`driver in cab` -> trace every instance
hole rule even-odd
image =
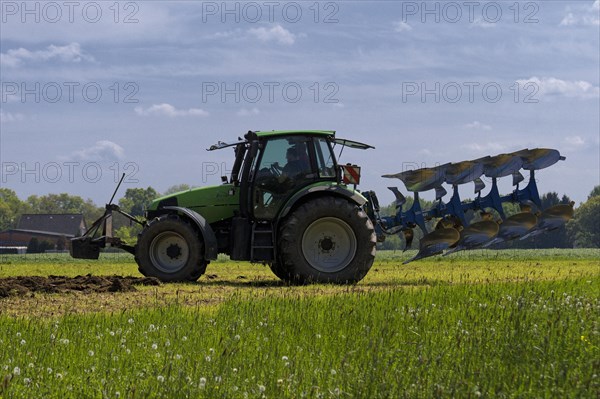
[[[287,164],[283,167],[281,176],[284,177],[293,178],[307,170],[307,165],[305,165],[305,162],[301,161],[298,152],[296,148],[291,147],[287,149],[286,156]]]

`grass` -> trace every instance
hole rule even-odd
[[[288,287],[278,282],[265,267],[221,260],[210,265],[206,275],[196,284],[174,284],[145,288],[133,293],[48,295],[0,300],[0,398],[113,398],[118,397],[271,398],[482,397],[530,398],[597,398],[600,393],[600,258],[597,251],[509,251],[480,251],[455,257],[439,258],[399,266],[398,253],[380,253],[371,272],[359,285],[348,287],[323,285]],[[131,257],[105,258],[96,263],[56,257],[15,257],[0,265],[0,276],[42,274],[138,274]]]

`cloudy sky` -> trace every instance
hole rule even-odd
[[[22,199],[32,194],[67,192],[102,203],[109,199],[117,175],[126,172],[125,188],[152,186],[160,192],[177,183],[196,185],[219,184],[219,176],[228,172],[233,160],[231,150],[208,152],[204,150],[219,140],[234,140],[248,130],[330,129],[345,137],[370,143],[377,149],[368,151],[346,150],[341,161],[363,165],[362,189],[375,188],[384,204],[394,199],[385,186],[400,183],[381,178],[382,174],[528,148],[546,147],[559,149],[568,159],[537,174],[540,191],[566,193],[580,203],[600,180],[599,61],[599,1],[445,2],[340,1],[326,2],[174,2],[170,1],[90,2],[23,2],[1,0],[0,62],[2,87],[0,153],[2,169],[1,186],[15,190]],[[508,180],[500,188],[511,190]]]

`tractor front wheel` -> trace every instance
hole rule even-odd
[[[273,272],[283,280],[293,283],[354,283],[360,281],[367,273],[373,264],[375,253],[376,237],[372,223],[361,208],[345,199],[334,197],[322,197],[307,202],[299,207],[282,223],[278,248],[278,260],[272,267]]]
[[[134,258],[138,264],[140,272],[145,276],[154,277],[166,282],[183,281],[196,281],[204,272],[207,264],[202,255],[203,244],[197,231],[188,223],[176,215],[163,215],[150,222],[139,236]]]

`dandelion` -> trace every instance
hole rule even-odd
[[[20,342],[21,345],[25,345],[26,344],[26,340],[22,339]]]
[[[47,369],[47,373],[50,374],[52,374],[53,370],[52,368],[48,367]]]
[[[88,353],[89,356],[92,357],[96,354],[94,352],[93,350],[89,350]]]
[[[29,368],[33,368],[34,366],[34,364],[33,363],[29,363],[28,366]]]
[[[29,378],[24,378],[23,382],[27,385],[31,384],[31,379]]]
[[[170,344],[170,340],[166,340],[165,345],[167,347],[169,347],[171,343]]]
[[[264,393],[266,389],[267,388],[263,385],[258,385],[258,388],[260,393]]]
[[[277,382],[278,386],[279,385],[283,384],[283,379],[278,379]]]
[[[120,392],[118,391],[115,392],[115,397],[119,398],[120,396]]]
[[[62,379],[63,377],[64,376],[60,373],[57,373],[55,377],[58,379]]]
[[[153,343],[151,347],[152,347],[153,350],[157,350],[158,346],[156,343]]]
[[[179,360],[183,357],[179,354],[176,354],[175,357],[176,360]]]
[[[18,376],[21,374],[21,371],[19,367],[15,367],[13,370],[13,375]]]
[[[133,324],[134,323],[134,319],[133,318],[129,318],[128,321],[129,324]]]
[[[109,334],[109,335],[114,336],[115,334],[115,332],[114,331],[110,331]]]
[[[321,334],[316,334],[316,338],[319,339],[321,338]]]
[[[206,356],[205,359],[208,363],[209,362],[211,361],[211,356]]]
[[[240,339],[240,335],[235,335],[234,338],[234,340],[239,341]]]
[[[205,377],[201,377],[199,381],[199,386],[200,388],[204,388],[205,386],[207,381]]]
[[[337,373],[335,369],[331,369],[331,375],[335,376]]]
[[[157,376],[157,381],[161,383],[163,383],[165,379],[164,376],[160,375]]]
[[[282,360],[284,361],[288,361],[288,356],[282,356]]]
[[[188,337],[187,336],[183,336],[182,339],[182,341],[187,341],[188,339]]]
[[[238,371],[238,369],[236,368],[234,368],[232,369],[233,373],[237,373]]]
[[[222,381],[222,377],[220,376],[216,376],[215,378],[215,382],[218,383],[220,383]]]
[[[63,338],[62,340],[61,338],[59,342],[64,345],[68,345],[70,343],[69,339]]]
[[[17,337],[21,337],[21,333],[19,332],[17,332],[16,335]]]

